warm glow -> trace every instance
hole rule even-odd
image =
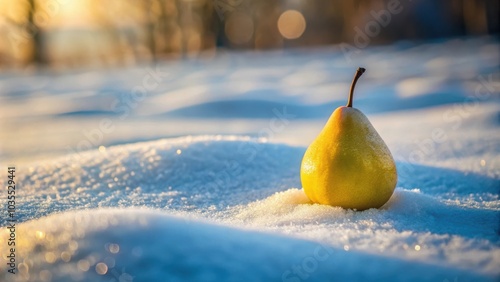
[[[44,239],[45,237],[45,232],[41,231],[36,231],[36,233],[35,233],[37,238],[40,239]]]
[[[17,23],[21,23],[26,21],[25,16],[29,8],[29,3],[26,1],[16,1],[0,0],[0,19],[5,18],[9,20]]]
[[[67,0],[61,1],[62,0],[56,1],[53,0],[44,2],[45,9],[41,9],[35,16],[35,20],[41,27],[87,27],[96,24],[96,15],[93,9],[96,4],[93,0],[75,0],[71,1]]]
[[[299,11],[293,10],[287,10],[281,14],[278,20],[278,27],[279,31],[284,38],[289,39],[296,39],[300,37],[304,32],[306,28],[306,21],[303,15]]]

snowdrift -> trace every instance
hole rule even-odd
[[[185,137],[109,147],[33,164],[25,176],[20,175],[19,206],[18,245],[19,281],[169,281],[280,280],[284,281],[373,280],[493,281],[499,276],[500,252],[498,233],[498,201],[492,199],[487,206],[477,206],[469,197],[476,192],[494,193],[498,180],[475,174],[465,174],[449,169],[416,166],[419,186],[413,177],[401,177],[395,194],[383,208],[359,212],[333,207],[311,204],[300,188],[299,165],[305,148],[267,142],[261,139],[233,136],[189,136]],[[446,191],[441,186],[456,183],[460,189]],[[0,252],[6,253],[6,241],[0,241]],[[3,275],[6,267],[5,261],[0,267]]]

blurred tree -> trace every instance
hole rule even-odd
[[[38,65],[43,65],[46,63],[44,55],[44,51],[43,36],[42,31],[37,25],[35,19],[36,14],[37,10],[37,4],[35,0],[28,0],[29,6],[28,13],[28,17],[27,30],[31,37],[33,47],[32,52],[32,62]]]
[[[156,60],[156,42],[155,37],[156,39],[155,32],[155,14],[153,10],[152,0],[143,0],[142,3],[145,16],[144,26],[146,37],[146,43],[150,52],[151,56],[151,61],[154,63]]]
[[[486,4],[483,0],[473,1],[468,1],[462,0],[463,10],[463,18],[465,26],[467,33],[472,34],[484,34],[487,32],[488,28],[486,9]]]
[[[250,49],[267,49],[334,44],[344,42],[352,44],[360,30],[365,31],[388,6],[393,0],[239,0],[11,0],[0,0],[0,60],[3,64],[20,65],[25,63],[52,64],[59,66],[77,66],[83,64],[119,65],[143,61],[156,61],[162,58],[174,56],[199,56],[201,52],[219,47]],[[444,1],[420,0],[416,1],[398,1],[403,8],[401,13],[391,15],[388,23],[380,26],[369,39],[369,44],[388,44],[397,40],[419,40],[431,38],[471,35],[499,34],[499,0],[456,0]]]

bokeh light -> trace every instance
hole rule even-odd
[[[110,253],[117,254],[119,252],[120,248],[118,244],[109,244],[108,249]]]
[[[78,260],[77,266],[79,270],[84,271],[88,271],[90,267],[90,263],[87,260],[83,259],[79,261]]]
[[[108,266],[104,263],[100,262],[101,263],[97,263],[97,265],[95,267],[96,272],[100,275],[102,275],[106,274],[108,270]]]
[[[281,14],[278,20],[278,28],[282,36],[287,39],[296,39],[302,36],[306,28],[306,21],[303,15],[299,11],[293,10],[287,10]]]
[[[0,0],[0,69],[24,68],[32,65],[59,69],[94,66],[100,67],[133,65],[143,62],[156,62],[171,58],[191,58],[213,56],[222,48],[275,49],[347,43],[352,45],[357,36],[356,28],[364,30],[368,23],[375,23],[378,16],[373,16],[375,12],[389,5],[390,0],[330,1],[325,2],[305,1],[289,1],[193,0],[185,1],[163,0],[138,1],[134,0],[112,0],[108,1],[88,0]],[[384,44],[397,40],[410,40],[456,36],[498,34],[497,2],[477,0],[447,3],[424,0],[410,3],[402,12],[391,16],[390,21],[377,36],[370,38],[370,44]],[[440,17],[434,17],[432,24],[428,23],[427,9],[434,11]]]

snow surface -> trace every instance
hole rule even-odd
[[[366,49],[349,63],[337,49],[325,49],[253,54],[230,54],[210,60],[165,64],[160,69],[171,74],[143,100],[138,102],[124,119],[108,105],[142,81],[145,69],[128,69],[109,73],[93,71],[55,76],[44,74],[20,76],[0,75],[2,164],[16,164],[18,185],[17,204],[17,248],[19,275],[7,274],[5,262],[0,264],[1,281],[331,281],[371,280],[376,281],[495,281],[500,278],[500,132],[498,128],[500,121],[498,42],[490,38],[456,40],[417,46],[399,45]],[[357,86],[355,106],[367,114],[395,157],[399,176],[397,190],[384,208],[358,212],[334,207],[311,204],[301,189],[299,175],[300,161],[307,145],[318,133],[335,107],[344,103],[353,71],[358,64],[367,67],[368,71]],[[115,128],[89,150],[77,152],[78,141],[85,140],[85,131],[95,129],[103,118],[111,119]],[[6,254],[8,230],[3,226],[0,235],[0,253]],[[490,91],[477,96],[477,87]],[[1,196],[0,203],[5,206],[6,198]],[[8,225],[3,216],[1,226]]]

